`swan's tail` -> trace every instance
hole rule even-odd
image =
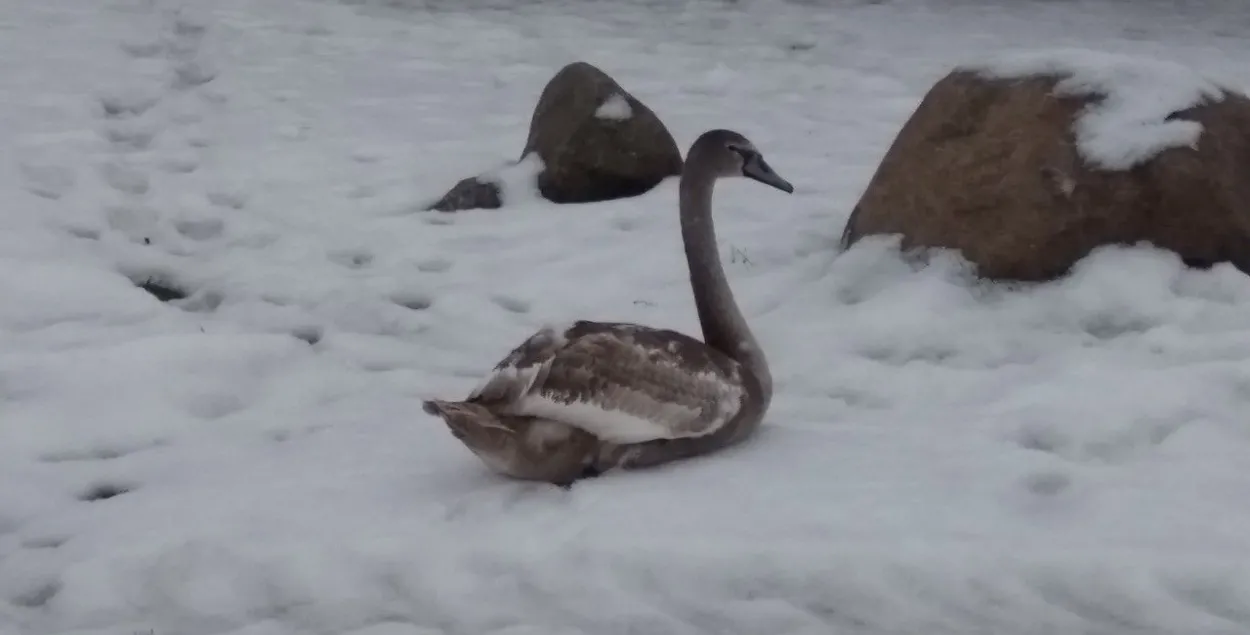
[[[481,404],[463,401],[449,401],[433,399],[423,401],[422,410],[428,414],[441,417],[452,430],[457,437],[476,431],[489,429],[511,432],[511,428],[507,427],[493,412]]]

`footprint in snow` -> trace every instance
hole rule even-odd
[[[430,308],[434,301],[430,295],[418,292],[402,292],[391,295],[391,300],[396,304],[405,308],[416,311],[422,311]]]
[[[210,204],[216,207],[235,209],[236,210],[241,209],[245,206],[247,199],[246,195],[242,192],[237,190],[221,189],[213,189],[206,192],[206,198]]]
[[[82,450],[72,450],[48,452],[40,455],[38,461],[46,463],[59,463],[105,461],[109,461],[128,456],[134,453],[160,446],[161,442],[154,442],[149,444],[126,447],[118,446],[105,446]]]
[[[59,535],[46,535],[44,536],[36,536],[23,539],[20,544],[23,548],[32,550],[55,549],[65,544],[69,540],[69,536]]]
[[[127,88],[114,91],[101,93],[96,97],[105,118],[114,119],[138,116],[144,114],[160,101],[159,94],[139,88]]]
[[[294,328],[290,332],[292,336],[306,343],[311,346],[318,344],[324,337],[324,328],[318,325],[307,325]]]
[[[517,314],[523,314],[528,313],[531,309],[531,302],[510,296],[496,295],[490,298],[492,302],[506,311]]]
[[[134,151],[147,149],[151,146],[158,134],[157,126],[151,122],[133,119],[121,119],[117,120],[109,120],[100,130],[100,134],[118,151]]]
[[[191,60],[175,65],[173,69],[174,78],[171,83],[172,87],[177,90],[186,90],[198,87],[211,81],[217,77],[218,72],[214,66],[203,60]],[[224,95],[220,95],[216,103],[225,103]]]
[[[55,580],[36,582],[9,598],[14,605],[26,608],[38,608],[44,606],[62,590],[62,583]]]
[[[145,291],[160,301],[166,303],[170,303],[186,299],[193,294],[181,285],[173,281],[173,277],[159,272],[131,272],[126,274],[135,286]]]
[[[197,241],[204,241],[218,238],[224,233],[225,223],[223,219],[215,217],[188,217],[173,221],[174,228],[177,232],[186,238]]]
[[[190,13],[181,10],[174,18],[172,25],[172,31],[174,35],[183,38],[200,38],[207,30],[207,24],[203,17]]]
[[[82,490],[77,494],[76,498],[81,501],[86,502],[97,502],[112,499],[135,490],[136,486],[132,484],[123,483],[111,481],[101,481],[92,484]]]

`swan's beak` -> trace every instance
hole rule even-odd
[[[759,153],[752,153],[743,164],[743,175],[750,178],[788,193],[792,193],[794,188],[790,183],[775,172],[768,164]]]

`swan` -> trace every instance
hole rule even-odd
[[[515,479],[547,481],[567,488],[578,479],[596,476],[609,469],[646,467],[707,453],[744,440],[757,429],[772,400],[773,386],[768,363],[733,296],[718,253],[711,204],[717,178],[746,177],[791,194],[794,187],[771,168],[755,145],[740,133],[722,128],[705,131],[691,144],[679,183],[680,224],[691,284],[703,340],[671,330],[630,323],[579,320],[563,326],[545,325],[504,357],[462,401],[423,400],[423,411],[441,418],[454,434],[492,470]]]

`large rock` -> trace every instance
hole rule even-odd
[[[1244,95],[1210,82],[1177,65],[1093,52],[1062,52],[1018,55],[978,67],[958,67],[931,88],[890,147],[850,217],[842,235],[845,248],[868,235],[902,234],[902,248],[943,247],[958,249],[986,278],[1038,281],[1062,276],[1075,262],[1100,245],[1146,242],[1174,251],[1192,266],[1228,262],[1250,273],[1250,101]]]
[[[535,152],[545,166],[537,180],[538,190],[543,198],[556,203],[579,203],[603,201],[635,196],[647,192],[665,178],[680,174],[682,166],[681,153],[673,137],[655,113],[601,70],[586,62],[575,62],[562,68],[544,87],[532,116],[528,138],[520,159]],[[485,177],[471,177],[460,182],[440,200],[426,208],[444,211],[482,207],[498,208],[504,203],[498,184]]]

